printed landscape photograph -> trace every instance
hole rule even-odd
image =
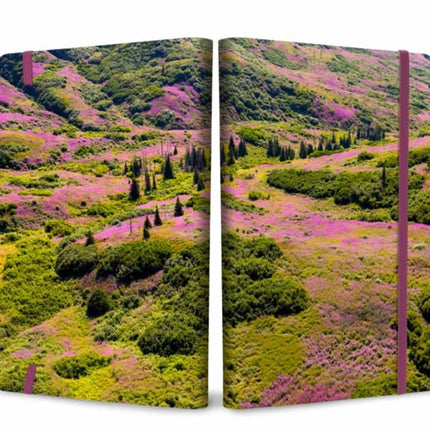
[[[138,43],[32,52],[33,84],[24,86],[22,54],[7,54],[0,59],[0,390],[22,392],[28,366],[37,366],[33,394],[167,407],[196,408],[207,406],[210,153],[212,56],[212,41],[191,38]]]
[[[399,54],[395,52],[249,39],[227,39],[220,42],[221,164],[223,243],[224,405],[231,408],[265,407],[397,394],[397,268],[399,73]],[[410,54],[410,117],[408,341],[408,392],[430,390],[430,131],[430,56]]]

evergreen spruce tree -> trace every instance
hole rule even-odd
[[[295,151],[291,146],[290,148],[290,154],[289,158],[290,160],[294,160],[296,156]]]
[[[147,214],[144,222],[144,227],[148,229],[152,228],[152,224],[148,216]]]
[[[192,161],[191,167],[193,168],[193,169],[197,167],[198,163],[197,159],[198,155],[197,156],[197,151],[194,145],[193,145],[191,153]]]
[[[266,156],[270,158],[275,156],[274,149],[274,143],[272,139],[273,138],[270,138],[268,144]]]
[[[301,159],[305,159],[307,156],[307,152],[306,147],[303,141],[300,143],[299,156]]]
[[[228,148],[229,156],[229,160],[231,156],[234,160],[237,159],[238,153],[237,154],[237,149],[234,142],[233,136],[231,136],[229,142]]]
[[[226,160],[225,147],[223,143],[221,143],[220,152],[220,158],[221,166],[223,166],[225,164]]]
[[[188,171],[192,165],[192,156],[190,151],[189,148],[187,148],[185,156],[185,170]]]
[[[241,138],[239,143],[238,150],[238,155],[239,157],[243,157],[247,155],[247,151],[246,144],[243,138]]]
[[[333,130],[332,135],[331,141],[332,145],[336,144],[336,138],[335,133]]]
[[[128,171],[128,166],[126,161],[124,164],[123,175],[127,175]]]
[[[228,149],[230,150],[228,152],[227,165],[232,165],[234,164],[236,159],[235,156],[235,152],[236,151]]]
[[[174,179],[173,167],[172,166],[169,155],[168,154],[165,160],[163,172],[163,178],[166,180]]]
[[[307,150],[307,155],[309,155],[313,153],[314,152],[314,148],[313,148],[312,144],[308,144],[307,148],[306,152]]]
[[[175,144],[174,148],[173,155],[177,155],[178,153],[177,147]]]
[[[199,176],[197,187],[198,192],[199,191],[202,191],[205,187],[204,181],[203,180],[201,176]]]
[[[155,173],[153,173],[152,178],[152,188],[153,190],[157,190],[157,185]]]
[[[193,181],[193,185],[197,185],[199,181],[199,175],[196,169],[194,170]]]
[[[179,196],[178,196],[176,201],[174,211],[174,215],[175,217],[179,217],[184,215],[183,206],[179,199]]]
[[[322,151],[324,150],[323,141],[324,140],[320,139],[318,145],[318,151]]]
[[[281,148],[281,152],[279,158],[279,159],[281,162],[286,161],[287,157],[286,155],[287,149],[284,147]]]
[[[139,184],[136,178],[134,176],[131,181],[129,195],[129,197],[131,201],[135,201],[139,199],[140,195],[140,189]]]
[[[279,144],[279,139],[278,137],[274,137],[273,140],[273,152],[275,157],[279,157],[280,156],[281,148]]]
[[[143,239],[145,240],[149,240],[150,238],[150,233],[148,228],[144,227],[143,232]]]
[[[162,225],[162,221],[160,216],[158,206],[156,206],[156,209],[154,219],[154,225],[156,226],[160,226]]]
[[[151,179],[148,171],[146,171],[145,174],[145,194],[149,194],[151,191]]]
[[[140,160],[136,157],[135,157],[132,162],[132,169],[133,175],[137,178],[140,176],[141,172],[141,167],[139,161]]]
[[[348,134],[346,142],[347,144],[346,148],[350,148],[352,144],[352,140],[351,131],[348,131]]]
[[[95,245],[95,239],[93,234],[89,229],[88,232],[86,234],[86,239],[85,246]]]

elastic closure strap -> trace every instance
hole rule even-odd
[[[34,380],[35,382],[36,369],[36,365],[29,365],[27,369],[27,372],[24,384],[23,391],[26,394],[32,394],[33,390]]]
[[[32,53],[31,51],[27,51],[23,53],[23,59],[22,63],[23,67],[23,81],[24,85],[28,86],[33,84],[33,76],[32,57]]]
[[[404,394],[407,390],[407,294],[408,268],[408,174],[409,154],[409,53],[406,51],[399,51],[400,57],[400,86],[399,109],[399,206],[398,229],[398,361],[397,368],[398,372],[397,383],[397,390],[398,394]]]

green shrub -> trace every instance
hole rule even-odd
[[[248,199],[252,201],[261,200],[266,200],[270,199],[270,196],[271,195],[256,191],[250,191],[248,195]]]
[[[18,221],[16,215],[17,205],[13,203],[0,203],[0,233],[5,233],[12,232],[17,229],[18,225]]]
[[[99,326],[98,326],[95,332],[93,337],[95,341],[100,342],[110,341],[114,341],[118,340],[118,336],[116,328],[110,325],[103,324]]]
[[[262,145],[266,143],[270,137],[270,135],[264,130],[256,128],[246,127],[241,127],[238,132],[239,136],[247,142],[248,142],[253,145]]]
[[[251,321],[263,315],[285,316],[298,313],[307,308],[309,299],[306,290],[299,284],[291,280],[282,280],[266,279],[253,283],[249,280],[231,279],[227,277],[223,284],[223,289],[225,297],[223,303],[224,317],[225,321],[233,325],[243,321]]]
[[[103,315],[110,310],[110,306],[109,301],[106,294],[103,290],[97,289],[91,293],[87,305],[87,316],[91,318],[96,318]]]
[[[357,157],[357,161],[360,162],[366,161],[375,158],[375,155],[371,153],[365,152],[361,152]]]
[[[260,207],[255,206],[255,205],[245,201],[236,198],[230,194],[224,191],[221,191],[221,197],[222,205],[228,208],[234,209],[234,210],[247,213],[254,213],[263,214],[267,212],[266,210]]]
[[[97,247],[94,245],[86,246],[83,244],[72,244],[67,246],[59,253],[55,266],[55,270],[60,277],[65,279],[70,278],[81,277],[86,274],[91,272],[95,268],[98,261],[98,256]]]
[[[263,258],[250,257],[245,259],[241,260],[240,268],[242,273],[248,276],[251,280],[255,281],[264,279],[272,277],[275,272],[276,268],[272,263],[268,261]]]
[[[123,307],[128,310],[138,308],[141,302],[141,301],[140,297],[136,294],[130,294],[126,296],[125,296],[123,300]]]
[[[426,376],[430,377],[430,334],[428,328],[420,338],[415,341],[409,348],[409,356],[415,365],[418,370]]]
[[[171,129],[181,128],[179,123],[180,119],[174,112],[168,109],[163,109],[156,115],[154,121],[156,126],[162,129],[170,130]]]
[[[412,193],[410,194],[409,205],[409,220],[413,222],[421,223],[426,224],[430,224],[430,190],[423,190],[423,191]]]
[[[50,318],[61,309],[71,305],[71,291],[66,283],[60,282],[56,274],[53,270],[56,258],[55,247],[49,240],[37,238],[25,238],[15,242],[16,252],[7,255],[6,261],[3,270],[2,279],[3,285],[0,289],[0,312],[11,316],[11,320],[16,327],[20,325],[27,327],[40,323]]]
[[[317,199],[333,197],[336,205],[346,205],[354,203],[363,209],[396,208],[398,200],[398,169],[388,169],[384,172],[357,172],[353,173],[345,172],[336,175],[328,170],[313,171],[292,169],[278,169],[270,172],[267,179],[269,185],[282,189],[288,193],[301,193]],[[411,173],[409,180],[409,190],[419,190],[424,182],[424,176]]]
[[[157,354],[161,356],[168,356],[178,354],[190,355],[194,353],[197,338],[196,333],[190,325],[186,323],[180,315],[170,315],[165,318],[159,319],[152,325],[148,327],[138,340],[138,345],[143,354]]]
[[[162,269],[163,265],[172,254],[171,246],[166,241],[160,240],[153,240],[149,241],[139,241],[124,243],[116,247],[109,247],[104,248],[100,256],[100,265],[98,269],[98,276],[106,276],[113,275],[121,282],[128,283],[134,280],[145,278]]]
[[[152,131],[148,131],[140,134],[137,134],[133,136],[133,140],[135,140],[139,142],[143,142],[155,139],[159,137],[159,132]]]
[[[53,363],[52,368],[60,377],[67,379],[78,379],[90,374],[95,370],[106,366],[110,364],[111,358],[92,352],[84,354],[62,358]]]
[[[50,233],[54,236],[58,236],[63,237],[71,235],[74,231],[74,226],[71,224],[67,222],[62,219],[54,219],[46,221],[44,228],[46,233]]]
[[[263,235],[259,235],[252,238],[247,244],[249,247],[250,254],[256,257],[268,259],[270,261],[274,261],[282,256],[282,252],[275,240],[267,236]]]
[[[223,235],[222,249],[223,269],[223,300],[224,322],[234,325],[242,321],[251,321],[263,315],[283,316],[297,313],[307,308],[309,299],[306,291],[302,285],[286,276],[274,278],[276,269],[274,262],[283,255],[281,250],[273,239],[262,235],[249,239],[244,239],[235,234],[227,233]]]

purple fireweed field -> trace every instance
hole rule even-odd
[[[398,62],[397,53],[248,39],[228,39],[220,45],[221,89],[221,130],[224,330],[224,404],[233,408],[267,407],[395,394],[397,389],[397,159],[398,143],[397,114]],[[429,219],[424,215],[430,208],[428,201],[430,138],[428,114],[430,103],[430,63],[426,57],[414,53],[411,57],[411,104],[421,98],[422,107],[411,110],[410,183],[408,354],[408,391],[430,390],[428,313],[425,304],[428,297]]]
[[[170,407],[197,408],[207,405],[207,361],[209,230],[211,44],[199,38],[37,52],[33,53],[33,86],[23,87],[21,55],[10,54],[0,59],[0,390],[22,392],[28,364],[37,365],[33,393],[72,398]]]

